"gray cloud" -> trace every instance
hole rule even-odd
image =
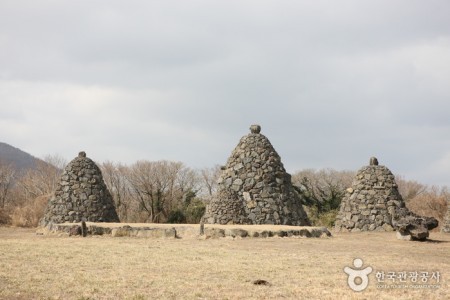
[[[259,123],[282,157],[286,168],[291,172],[304,168],[330,167],[340,169],[358,169],[374,154],[395,173],[430,184],[447,184],[450,177],[450,122],[447,116],[450,109],[450,22],[447,15],[450,8],[448,1],[342,1],[338,3],[327,1],[65,1],[1,1],[0,6],[0,95],[2,103],[0,114],[0,133],[4,141],[37,155],[59,153],[71,160],[82,147],[93,158],[99,161],[108,159],[130,163],[138,159],[163,159],[180,160],[193,167],[203,167],[223,163],[242,135],[247,134],[250,123]]]

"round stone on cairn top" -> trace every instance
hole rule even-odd
[[[377,158],[375,157],[371,157],[370,160],[370,165],[373,166],[377,166],[379,164]]]
[[[251,125],[250,129],[251,133],[255,134],[259,134],[261,131],[261,126],[256,124],[252,125]]]

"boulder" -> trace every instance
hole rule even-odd
[[[422,217],[415,214],[411,212],[405,208],[401,208],[396,210],[392,222],[395,229],[399,232],[402,237],[406,236],[410,236],[412,240],[424,240],[429,237],[429,231],[437,227],[439,222],[434,218],[430,217]]]

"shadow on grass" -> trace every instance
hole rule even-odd
[[[413,240],[411,241],[415,241],[423,243],[438,244],[446,243],[450,243],[450,241],[435,240],[433,239],[426,239],[424,240]]]

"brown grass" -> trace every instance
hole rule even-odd
[[[429,242],[408,242],[396,240],[395,233],[342,233],[330,238],[211,239],[201,240],[195,238],[173,239],[142,239],[136,238],[35,236],[34,230],[0,227],[0,299],[7,299],[400,299],[448,299],[450,275],[450,234],[432,233]],[[375,271],[439,271],[441,275],[440,289],[378,289],[375,278]],[[369,287],[361,293],[352,292],[347,285],[347,276],[343,271],[344,266],[351,266],[354,258],[363,258],[365,265],[373,266]],[[267,280],[271,285],[254,285],[253,280]]]
[[[43,217],[50,195],[43,195],[45,196],[40,196],[21,206],[16,207],[13,212],[11,218],[11,222],[13,226],[22,227],[34,227],[38,226],[39,220]]]

